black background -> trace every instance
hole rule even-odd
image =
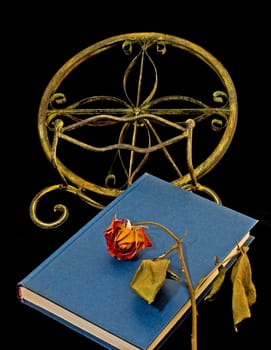
[[[269,302],[268,297],[269,262],[268,255],[271,230],[270,187],[270,110],[269,105],[270,87],[270,61],[268,56],[269,46],[267,11],[259,2],[254,7],[238,9],[225,3],[199,7],[195,2],[188,10],[180,4],[176,7],[168,4],[156,5],[148,11],[135,2],[118,8],[114,5],[86,4],[82,6],[75,4],[57,9],[46,4],[37,8],[24,6],[16,7],[12,37],[10,33],[5,57],[10,67],[6,89],[9,100],[7,117],[2,125],[2,138],[9,137],[5,144],[4,152],[8,157],[8,177],[4,184],[12,182],[4,190],[8,193],[4,212],[8,227],[2,231],[11,235],[10,249],[5,252],[8,256],[7,265],[13,267],[15,273],[9,288],[15,317],[7,323],[8,343],[33,349],[40,347],[66,346],[78,349],[99,349],[98,345],[41,314],[21,304],[16,298],[16,284],[97,212],[93,209],[73,198],[70,218],[64,226],[56,230],[50,231],[39,229],[32,222],[29,216],[29,205],[34,195],[44,187],[58,182],[58,176],[45,157],[40,145],[37,129],[37,118],[39,105],[43,92],[51,78],[62,65],[79,51],[100,40],[122,33],[152,31],[180,36],[203,47],[215,56],[229,72],[235,85],[238,98],[238,125],[231,147],[218,165],[207,175],[206,180],[222,198],[223,204],[260,220],[253,232],[256,238],[249,251],[254,281],[257,291],[257,303],[251,308],[252,317],[241,324],[237,333],[233,329],[231,310],[231,287],[228,279],[224,288],[213,303],[200,303],[199,308],[199,330],[198,339],[199,349],[252,349],[254,342],[269,344],[267,327]],[[190,317],[183,324],[169,339],[162,349],[190,349]],[[8,267],[4,266],[4,271],[8,272]],[[2,278],[2,286],[7,284]]]

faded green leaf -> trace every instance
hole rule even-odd
[[[243,247],[242,252],[238,259],[233,267],[231,275],[231,280],[233,285],[232,306],[234,326],[236,333],[238,330],[237,325],[245,319],[251,317],[250,306],[256,302],[256,289],[254,284],[252,280],[252,273],[249,259],[247,255],[248,247]]]
[[[167,276],[168,266],[169,268],[170,260],[168,259],[158,259],[154,260],[148,259],[144,259],[141,263],[134,276],[130,284],[131,288],[141,297],[150,304],[154,301],[156,296],[158,292],[161,288]]]
[[[225,275],[227,270],[224,266],[222,266],[219,268],[219,272],[218,275],[214,281],[212,285],[211,289],[207,295],[205,296],[204,300],[211,300],[217,292],[218,292],[222,285],[225,279]]]

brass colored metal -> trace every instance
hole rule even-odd
[[[115,198],[135,180],[140,173],[145,171],[145,167],[151,155],[157,152],[161,153],[176,176],[171,182],[188,190],[204,192],[218,203],[222,203],[219,196],[211,189],[199,183],[199,179],[208,173],[221,159],[230,145],[236,128],[237,118],[237,98],[235,88],[230,76],[222,64],[206,50],[192,42],[176,36],[152,32],[143,32],[118,35],[98,42],[81,51],[65,63],[52,78],[45,90],[41,100],[38,116],[38,130],[41,144],[46,156],[60,176],[62,183],[47,187],[38,193],[33,199],[30,206],[30,215],[34,223],[43,228],[54,228],[62,224],[68,217],[67,207],[57,204],[53,210],[61,212],[59,219],[50,223],[41,221],[37,215],[37,206],[40,199],[52,191],[62,190],[75,194],[92,206],[101,209],[105,205],[91,198],[96,195]],[[199,99],[176,93],[159,96],[159,71],[161,64],[160,60],[168,55],[179,51],[184,52],[208,68],[220,83],[221,87],[213,92],[212,105]],[[111,51],[122,55],[116,66],[116,70],[123,66],[123,60],[129,60],[122,79],[123,97],[95,94],[67,105],[67,96],[63,91],[66,81],[77,69],[98,58]],[[115,153],[110,169],[105,175],[101,185],[80,175],[80,168],[74,171],[59,158],[65,145],[73,146],[84,153],[97,154]],[[195,167],[193,163],[195,131],[206,120],[210,121],[212,131],[221,133],[220,139],[208,156]],[[80,132],[97,130],[106,129],[103,142],[93,143],[91,139],[80,138]],[[179,148],[182,142],[186,145],[183,152],[186,160],[186,169],[184,173],[171,151],[173,145]],[[124,186],[115,186],[118,175],[112,168],[117,157],[126,179]],[[90,160],[90,174],[94,168],[100,166]],[[131,81],[135,81],[134,93],[131,93]],[[106,144],[108,134],[115,137]],[[146,81],[144,79],[146,71],[150,72]],[[177,66],[181,66],[181,62],[177,62]],[[114,186],[108,186],[112,181]],[[165,135],[161,130],[166,130]],[[173,131],[168,135],[168,130]],[[170,90],[174,87],[169,85]]]

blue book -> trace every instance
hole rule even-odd
[[[21,302],[60,322],[109,349],[146,350],[157,349],[191,309],[190,295],[183,276],[177,251],[173,251],[167,256],[170,260],[170,270],[181,277],[181,282],[167,278],[152,303],[148,303],[131,288],[130,283],[143,259],[154,259],[170,248],[175,242],[170,235],[156,225],[148,225],[146,232],[153,245],[138,252],[134,258],[124,261],[112,257],[108,252],[103,232],[112,222],[113,217],[129,219],[133,223],[152,221],[165,226],[181,239],[186,262],[193,286],[197,285],[204,277],[209,276],[197,291],[196,297],[198,302],[211,285],[218,273],[215,263],[215,257],[222,263],[227,257],[234,257],[226,262],[230,266],[239,247],[249,243],[253,237],[250,232],[257,220],[198,195],[152,175],[145,173],[102,210],[36,268],[17,284],[17,295]]]

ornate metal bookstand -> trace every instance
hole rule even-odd
[[[61,214],[56,221],[48,223],[40,220],[37,215],[37,205],[42,197],[53,191],[66,191],[74,194],[98,209],[104,208],[101,197],[116,197],[143,172],[147,171],[164,178],[177,185],[192,191],[202,191],[220,204],[220,197],[211,189],[198,181],[217,164],[228,149],[235,131],[237,120],[237,99],[234,85],[228,72],[218,60],[203,48],[182,38],[161,33],[145,32],[124,34],[108,38],[86,48],[67,61],[57,72],[50,81],[41,99],[38,117],[38,130],[41,144],[46,156],[60,176],[61,183],[47,187],[39,192],[33,199],[30,206],[30,215],[34,223],[43,228],[54,228],[62,224],[68,217],[68,210],[63,204],[57,205],[53,208]]]

